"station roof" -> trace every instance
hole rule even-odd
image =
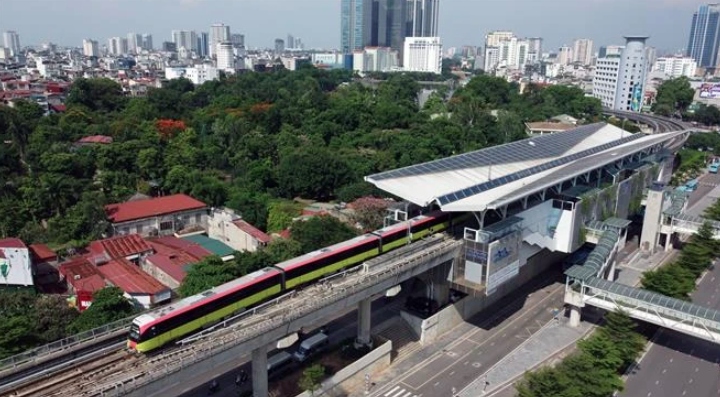
[[[628,133],[617,127],[604,123],[596,123],[579,127],[563,133],[539,136],[433,161],[367,176],[365,180],[385,191],[421,206],[437,203],[443,211],[478,211],[497,208],[552,186],[562,181],[612,163],[620,158],[670,140],[683,132],[649,135]]]

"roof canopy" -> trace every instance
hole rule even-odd
[[[597,123],[579,127],[566,132],[530,138],[442,159],[367,176],[365,180],[390,193],[421,206],[426,206],[437,203],[443,211],[479,211],[504,205],[573,177],[614,162],[623,157],[670,140],[683,132],[649,135],[628,133],[617,127],[604,123]]]

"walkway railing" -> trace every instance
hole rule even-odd
[[[0,360],[0,374],[3,371],[31,361],[37,360],[53,354],[62,352],[82,344],[89,342],[114,334],[125,332],[129,329],[129,325],[134,317],[127,318],[115,321],[94,329],[76,334],[61,340],[56,341]]]
[[[427,241],[414,243],[410,253],[406,256],[393,258],[384,263],[369,267],[364,267],[360,270],[349,271],[300,291],[282,305],[269,305],[267,311],[242,319],[227,327],[195,340],[200,345],[187,357],[179,357],[151,373],[137,374],[128,374],[127,379],[104,385],[100,381],[94,392],[109,395],[120,390],[125,393],[139,388],[231,348],[238,346],[260,336],[277,330],[320,309],[344,300],[374,286],[395,278],[398,282],[402,281],[400,276],[423,264],[448,254],[454,257],[455,251],[461,247],[462,241],[433,238]],[[418,245],[426,247],[418,252]]]

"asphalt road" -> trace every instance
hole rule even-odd
[[[176,384],[172,389],[168,389],[149,397],[171,396],[196,397],[209,395],[209,385],[212,379],[217,379],[220,389],[211,395],[219,397],[236,397],[240,389],[235,386],[234,381],[240,370],[245,370],[248,375],[252,374],[249,355],[238,358],[237,362],[215,368],[213,372],[199,373],[180,384]],[[337,343],[356,334],[357,330],[357,310],[352,310],[347,313],[342,314],[335,319],[327,323],[326,327],[331,343]],[[377,325],[397,315],[402,307],[408,294],[404,292],[393,298],[379,298],[372,303],[372,324]],[[242,389],[248,391],[251,387],[252,379],[248,377],[248,380]],[[291,353],[298,343],[287,349]],[[315,324],[311,329],[324,324]],[[269,355],[274,354],[270,351]],[[309,334],[313,333],[308,330]]]
[[[563,284],[554,281],[558,276],[558,272],[551,272],[536,280],[536,285],[529,285],[518,291],[504,304],[500,304],[500,310],[493,312],[495,316],[488,318],[486,314],[470,321],[474,327],[441,351],[414,365],[411,369],[372,393],[375,397],[450,396],[453,388],[459,391],[489,369],[552,319],[554,310],[563,307]],[[543,285],[538,290],[538,284]]]
[[[624,391],[618,396],[629,397],[707,397],[720,395],[720,345],[708,342],[669,330],[661,330],[655,336],[652,346],[636,368],[628,377]],[[720,266],[716,266],[701,281],[693,297],[693,302],[711,308],[720,309]]]
[[[720,184],[720,174],[705,174],[699,178],[697,188],[691,195],[688,200],[687,208],[690,209],[686,213],[697,216],[701,216],[705,208],[714,202],[717,197],[707,194]]]

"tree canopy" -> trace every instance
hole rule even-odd
[[[677,112],[684,113],[693,101],[695,90],[691,87],[689,79],[684,76],[667,80],[658,87],[655,101],[652,106],[652,111],[660,115],[667,116],[673,115]]]

